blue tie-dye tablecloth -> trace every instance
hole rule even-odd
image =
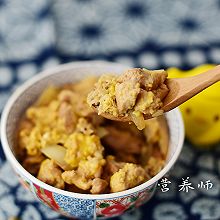
[[[182,1],[166,0],[63,0],[0,0],[0,112],[9,96],[17,86],[41,70],[61,63],[78,60],[97,59],[115,61],[135,66],[151,68],[165,68],[172,66],[188,69],[203,63],[220,63],[220,0],[186,0]],[[158,186],[156,195],[150,202],[134,212],[120,217],[121,220],[152,220],[176,220],[193,219],[215,220],[220,219],[220,146],[212,150],[201,151],[186,142],[185,143],[182,153],[169,178],[169,191],[163,193]],[[7,163],[0,146],[0,220],[4,220],[15,215],[23,220],[60,219],[66,219],[45,207],[37,201],[19,185],[17,178],[13,175],[10,165]],[[188,177],[194,188],[187,192],[179,191],[182,179]],[[209,180],[213,184],[211,189],[207,190],[198,186],[201,180]]]

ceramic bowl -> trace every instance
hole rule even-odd
[[[184,135],[184,130],[182,118],[178,108],[166,113],[170,134],[170,142],[165,167],[155,176],[146,182],[131,189],[116,193],[95,195],[75,193],[66,191],[50,186],[39,180],[26,171],[17,160],[14,154],[14,147],[16,144],[15,136],[18,123],[26,108],[30,106],[37,98],[44,88],[51,84],[58,86],[62,84],[77,81],[89,75],[99,75],[105,73],[120,73],[129,67],[118,64],[101,61],[90,61],[88,62],[75,62],[59,66],[45,71],[30,79],[17,89],[8,101],[3,111],[1,123],[1,136],[3,148],[6,156],[22,184],[34,194],[41,202],[62,214],[66,216],[84,219],[93,219],[107,217],[112,217],[120,215],[127,211],[139,206],[148,201],[154,193],[158,180],[162,178],[169,171],[176,161],[183,145]]]

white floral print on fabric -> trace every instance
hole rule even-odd
[[[49,1],[43,0],[32,0],[30,5],[30,0],[11,0],[7,1],[3,0],[0,9],[0,61],[22,61],[28,59],[32,59],[41,53],[44,49],[52,46],[54,42],[54,35],[55,37],[53,22],[50,17],[43,18],[45,17],[43,15],[45,10],[49,7]]]
[[[37,209],[33,206],[32,205],[28,205],[25,209],[22,215],[22,220],[31,220],[29,219],[34,220],[42,220],[42,218],[40,214]]]
[[[175,1],[169,0],[167,1],[159,0],[158,4],[155,4],[156,7],[154,12],[155,18],[158,14],[155,12],[161,12],[159,16],[157,22],[153,22],[154,27],[153,32],[154,36],[158,36],[157,40],[162,44],[169,45],[197,45],[219,40],[220,34],[217,30],[214,24],[217,18],[220,18],[218,3],[218,1],[207,2],[206,0],[196,1],[187,0],[183,2],[184,1]],[[210,10],[213,12],[211,13],[204,13]],[[164,22],[158,22],[162,20]],[[199,11],[201,13],[196,13]],[[208,36],[211,34],[213,36]],[[197,10],[191,10],[196,9]]]
[[[205,155],[203,155],[198,158],[197,165],[199,167],[205,168],[211,170],[213,170],[214,166],[214,159],[211,154],[207,155],[209,154]],[[203,162],[206,161],[206,163]]]
[[[121,50],[132,51],[140,46],[147,41],[169,46],[180,45],[188,46],[205,44],[218,41],[220,37],[220,27],[215,25],[216,20],[220,20],[218,1],[208,1],[204,0],[198,1],[184,0],[186,1],[160,0],[156,1],[150,0],[146,1],[142,0],[122,0],[118,1],[112,0],[104,1],[100,0],[84,1],[83,5],[81,1],[76,1],[66,0],[64,5],[62,0],[56,0],[53,11],[57,19],[57,29],[60,34],[58,40],[58,49],[65,54],[84,54],[91,55],[93,54],[108,53]],[[194,62],[194,65],[201,63],[201,60],[194,59],[189,62]],[[208,11],[212,11],[212,13],[205,13]],[[70,19],[75,22],[69,22]]]
[[[207,198],[201,198],[194,202],[191,208],[192,213],[199,215],[201,218],[201,220],[215,220],[220,219],[220,204],[219,199]]]
[[[19,207],[17,207],[14,200],[15,200],[14,196],[12,195],[5,194],[5,195],[0,197],[0,219],[2,220],[6,220],[10,217],[13,216],[17,216],[19,212]]]
[[[0,113],[3,109],[3,108],[5,105],[10,95],[9,92],[5,91],[0,91]]]
[[[0,77],[0,88],[9,86],[12,82],[13,78],[13,74],[11,69],[9,67],[5,66],[1,66],[0,69],[0,76],[4,76],[5,77]]]
[[[154,210],[153,217],[156,220],[185,220],[187,219],[187,215],[185,213],[183,209],[184,208],[179,205],[174,203],[169,202],[165,203],[162,203],[157,206]]]
[[[19,183],[17,176],[16,176],[14,171],[11,166],[10,166],[8,162],[5,162],[0,168],[0,177],[1,181],[11,187],[14,187],[18,185]],[[10,174],[12,175],[7,175]]]
[[[212,173],[206,171],[202,171],[202,170],[197,174],[199,175],[194,176],[192,179],[193,182],[195,187],[197,187],[196,191],[197,191],[201,194],[207,196],[216,196],[220,195],[220,178]],[[210,188],[202,187],[198,187],[198,184],[201,184],[201,180],[202,182],[206,182],[209,181],[212,185],[212,187]]]
[[[30,62],[19,66],[16,70],[17,75],[17,79],[21,82],[23,82],[28,79],[30,78],[38,72],[37,66],[33,63]]]
[[[142,219],[143,215],[140,209],[135,209],[135,210],[128,212],[127,212],[120,217],[121,220],[138,220]]]
[[[50,218],[56,220],[60,215],[49,208],[43,205],[36,200],[33,195],[21,186],[18,179],[8,162],[4,162],[0,169],[0,220],[7,220],[11,217],[15,217],[19,214],[22,220],[42,220]],[[19,204],[23,204],[22,207]]]

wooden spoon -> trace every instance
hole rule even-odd
[[[219,81],[220,81],[220,65],[219,65],[214,68],[208,71],[198,75],[192,77],[180,78],[175,78],[167,79],[165,83],[168,87],[170,91],[163,101],[163,105],[162,110],[165,112],[169,111],[180,105],[200,92],[215,83]],[[120,121],[131,121],[131,120],[130,116],[114,116],[110,114],[106,113],[102,113],[101,115],[106,118],[111,120]],[[152,118],[152,117],[148,115],[144,115],[144,119],[148,119]],[[96,107],[94,110],[97,111]]]
[[[220,65],[219,65],[214,68],[206,72],[197,75],[192,77],[180,78],[167,79],[165,83],[168,87],[170,91],[163,101],[163,105],[162,109],[166,112],[171,110],[180,105],[197,94],[213,84],[219,81],[220,81]]]

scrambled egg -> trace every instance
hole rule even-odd
[[[76,192],[97,194],[122,191],[140,184],[149,179],[149,176],[154,176],[162,167],[165,158],[164,154],[165,153],[169,142],[161,141],[166,139],[158,133],[160,129],[159,122],[151,129],[150,124],[143,132],[128,124],[118,124],[95,114],[86,101],[88,92],[91,91],[93,86],[97,79],[91,77],[78,83],[65,85],[61,88],[56,88],[51,86],[46,89],[35,103],[26,110],[24,118],[21,121],[18,134],[18,156],[23,166],[32,174],[46,183],[55,187]],[[108,75],[99,79],[100,87],[105,94],[101,101],[101,108],[113,114],[119,114],[115,105],[115,89],[116,81],[113,76]],[[159,154],[163,156],[155,158],[150,152],[156,153],[152,150],[154,145],[158,145]],[[137,113],[145,107],[140,98]],[[91,95],[90,99],[99,100],[99,93]],[[162,131],[167,134],[168,130],[166,129]],[[159,147],[163,144],[163,149]],[[145,158],[144,163],[141,158]]]
[[[127,163],[126,163],[122,168],[111,176],[110,182],[111,192],[117,192],[125,190],[129,188],[131,188],[140,184],[147,180],[147,175],[145,171],[142,167],[135,164]]]
[[[116,81],[116,77],[112,75],[104,75],[100,77],[96,85],[98,89],[93,92],[88,94],[88,96],[87,100],[90,102],[92,102],[92,106],[96,106],[99,105],[99,114],[104,113],[106,113],[105,112],[113,115],[117,117],[118,113],[117,107],[115,101],[115,91]]]
[[[103,156],[102,155],[104,149],[100,142],[99,137],[95,135],[87,135],[80,133],[72,133],[68,138],[64,145],[67,149],[65,157],[65,161],[69,164],[74,168],[78,167],[80,165],[84,164],[86,165],[87,158],[90,157],[100,158],[98,159],[102,160]]]

